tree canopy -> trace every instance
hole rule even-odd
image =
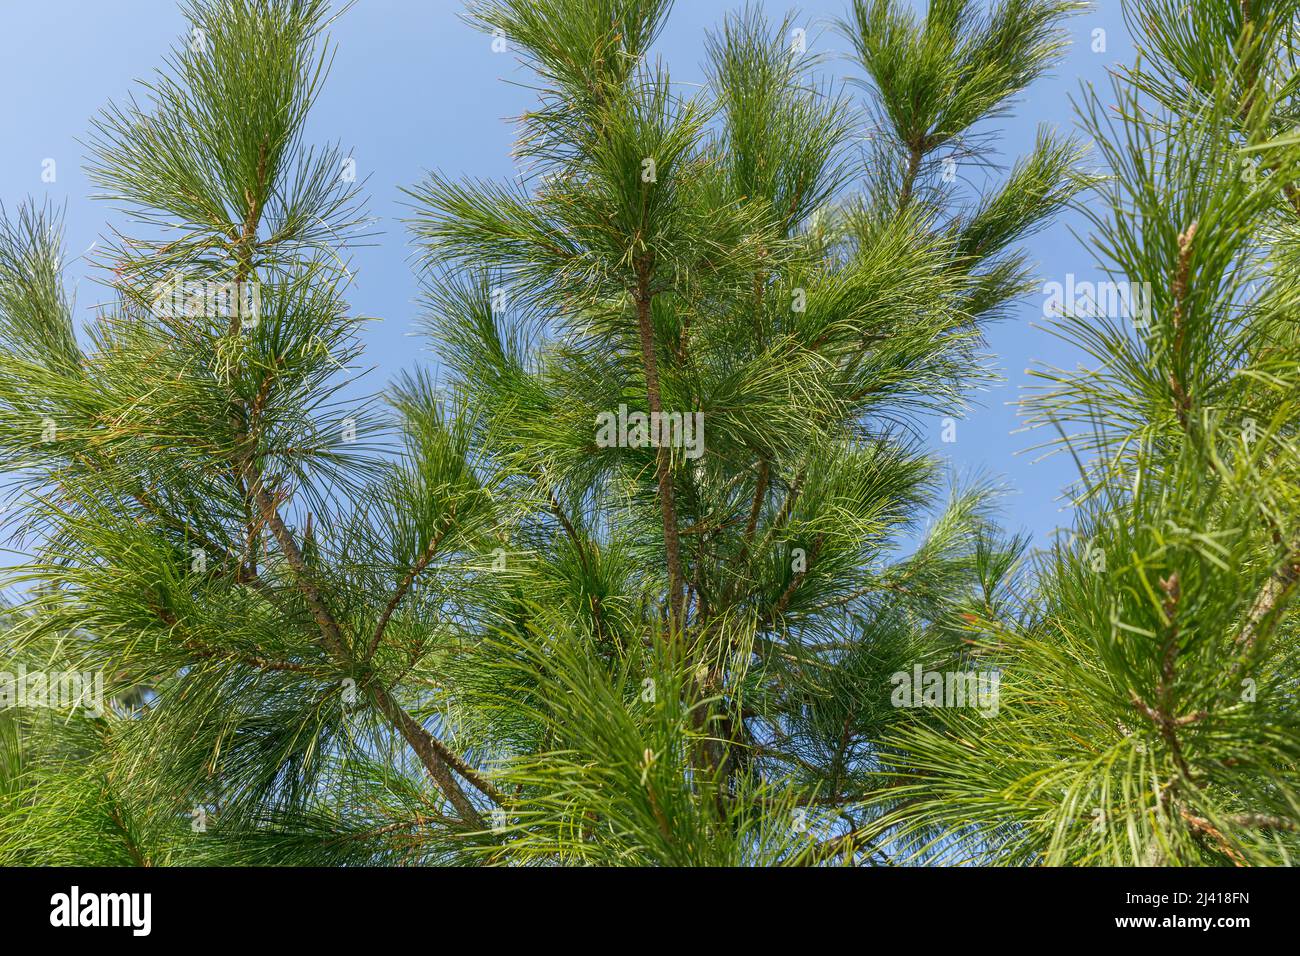
[[[724,16],[707,42],[707,85],[683,87],[653,52],[672,0],[480,0],[465,20],[504,39],[531,72],[536,104],[517,119],[518,182],[466,179],[434,171],[406,191],[427,332],[439,357],[356,397],[342,373],[362,359],[348,257],[371,227],[344,149],[305,143],[304,128],[333,56],[327,0],[184,0],[192,28],[138,93],[103,109],[88,140],[90,177],[135,226],[106,243],[99,264],[114,297],[79,328],[64,284],[59,213],[32,203],[0,218],[0,458],[10,475],[11,528],[24,548],[0,671],[100,675],[104,707],[0,707],[0,862],[24,864],[537,864],[542,865],[1291,864],[1300,825],[1294,595],[1300,576],[1296,297],[1300,289],[1300,138],[1295,134],[1297,0],[1125,0],[1142,56],[1102,92],[1080,92],[1081,139],[1043,128],[1031,150],[975,190],[954,173],[997,149],[996,122],[1062,56],[1075,0],[931,0],[922,14],[899,0],[854,0],[836,27],[852,57],[850,84],[833,83],[790,19],[750,6]],[[1024,243],[1069,206],[1089,217],[1088,248],[1141,309],[1063,308],[1052,329],[1086,357],[1076,369],[1039,368],[1026,420],[1078,463],[1073,532],[1037,551],[1005,521],[995,480],[955,481],[920,436],[926,416],[956,415],[997,372],[983,335],[1040,285]]]

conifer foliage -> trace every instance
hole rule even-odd
[[[725,15],[707,41],[707,85],[680,85],[653,52],[672,0],[479,0],[464,18],[506,44],[530,71],[536,102],[517,121],[518,181],[481,181],[435,172],[407,190],[428,334],[437,356],[358,400],[347,373],[362,357],[347,258],[371,226],[346,150],[303,141],[332,54],[327,0],[186,0],[192,28],[139,93],[106,108],[92,124],[89,175],[134,227],[104,244],[101,267],[114,296],[79,330],[63,280],[59,215],[32,204],[4,217],[0,237],[0,455],[10,476],[10,525],[26,549],[0,670],[99,675],[104,706],[0,708],[0,862],[31,864],[507,864],[1286,863],[1295,851],[1297,736],[1290,602],[1300,573],[1295,507],[1293,282],[1300,225],[1291,37],[1299,3],[1133,0],[1129,12],[1147,55],[1115,80],[1116,114],[1089,92],[1081,108],[1107,177],[1080,173],[1081,144],[1048,129],[1001,173],[994,166],[996,120],[1061,56],[1074,0],[932,0],[922,14],[900,0],[854,0],[835,32],[851,57],[849,86],[834,84],[795,22],[748,8]],[[1085,193],[1100,258],[1152,294],[1142,323],[1063,314],[1057,330],[1096,361],[1075,371],[1046,370],[1027,411],[1081,461],[1076,532],[1041,556],[999,529],[994,485],[953,482],[920,434],[996,377],[983,332],[1037,284],[1022,243]]]
[[[1295,238],[1300,225],[1296,134],[1295,4],[1135,1],[1125,9],[1142,57],[1115,77],[1109,100],[1088,89],[1078,108],[1110,177],[1083,207],[1091,222],[1090,245],[1109,274],[1132,290],[1132,308],[1106,314],[1087,303],[1068,304],[1054,330],[1086,357],[1076,370],[1043,368],[1026,413],[1081,464],[1073,531],[1035,565],[1031,589],[1013,620],[982,619],[988,650],[1005,662],[998,719],[974,727],[964,712],[944,711],[944,727],[908,727],[891,739],[902,758],[888,771],[907,805],[876,820],[872,835],[951,828],[973,852],[1011,861],[1116,865],[1294,865],[1300,844],[1300,738],[1294,598],[1297,579],[1296,446]]]

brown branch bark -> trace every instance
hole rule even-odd
[[[1226,836],[1207,819],[1193,815],[1180,807],[1180,815],[1193,831],[1209,837],[1215,842],[1226,856],[1238,867],[1246,866],[1247,862],[1240,852],[1236,850]]]
[[[1193,222],[1178,236],[1179,254],[1177,270],[1171,289],[1174,306],[1172,316],[1174,331],[1171,349],[1171,366],[1168,373],[1168,381],[1174,396],[1176,413],[1183,431],[1188,430],[1191,399],[1182,380],[1179,369],[1183,362],[1183,350],[1185,338],[1186,301],[1190,276],[1190,261],[1192,245],[1197,229],[1197,223]]]
[[[899,201],[900,210],[904,209],[910,204],[913,194],[915,181],[919,171],[924,152],[921,146],[916,144],[910,144],[909,149],[908,163],[904,175]]]
[[[663,523],[666,559],[669,582],[669,605],[671,630],[679,634],[683,626],[683,577],[671,465],[672,449],[662,446],[657,449],[656,468]],[[657,417],[663,411],[651,313],[653,296],[649,289],[650,267],[644,259],[637,263],[637,285],[635,296],[644,374],[646,380],[647,398],[652,416]]]
[[[368,662],[372,660],[379,647],[391,616],[409,591],[417,578],[425,569],[435,555],[453,520],[454,520],[454,505],[450,508],[445,524],[435,532],[429,543],[400,583],[382,612],[363,659]]]
[[[1300,552],[1293,550],[1282,565],[1270,576],[1253,603],[1241,631],[1236,640],[1236,644],[1241,653],[1248,654],[1252,651],[1265,627],[1277,610],[1293,593],[1300,576]]]

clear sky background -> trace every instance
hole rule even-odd
[[[361,381],[373,391],[399,369],[436,361],[423,339],[407,336],[420,313],[400,187],[416,183],[430,168],[457,176],[510,177],[518,174],[509,154],[514,131],[508,119],[530,107],[529,74],[509,53],[493,53],[491,38],[460,21],[461,0],[360,0],[331,30],[338,54],[309,126],[307,142],[337,141],[352,151],[381,234],[353,257],[357,281],[349,296],[356,313],[380,318],[366,326],[367,361],[377,369]],[[172,0],[0,0],[0,200],[10,211],[29,194],[65,208],[68,283],[75,283],[78,318],[84,321],[105,292],[79,256],[121,216],[98,200],[82,169],[90,118],[111,99],[120,100],[159,65],[168,48],[190,29]],[[1000,477],[1009,488],[1004,511],[1010,529],[1031,531],[1040,545],[1070,517],[1060,510],[1060,491],[1074,476],[1074,465],[1065,455],[1034,462],[1013,404],[1029,379],[1024,370],[1038,362],[1072,366],[1077,359],[1043,328],[1043,295],[1033,295],[989,335],[1005,384],[976,395],[977,406],[957,426],[957,441],[941,444],[940,416],[922,424],[922,431],[961,476],[979,473]],[[1040,122],[1070,131],[1076,126],[1069,97],[1088,81],[1108,100],[1107,69],[1134,57],[1117,0],[1101,0],[1068,24],[1074,45],[1052,75],[1037,82],[999,125],[998,161],[1004,169],[1031,145]],[[745,0],[678,0],[656,50],[667,63],[676,83],[701,84],[706,32]],[[1093,254],[1070,229],[1084,230],[1079,216],[1065,217],[1032,239],[1029,250],[1043,280],[1098,279]],[[824,69],[833,76],[862,75],[843,56],[848,44],[831,29],[831,21],[846,14],[851,0],[811,0],[796,7],[781,0],[753,0],[777,20],[793,8],[808,33],[810,52],[830,55]],[[42,182],[43,161],[55,160],[55,182]],[[1105,30],[1105,52],[1094,52],[1094,30]],[[987,175],[971,169],[976,185]]]

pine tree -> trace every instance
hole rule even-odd
[[[1078,105],[1110,178],[1084,206],[1093,228],[1090,244],[1127,303],[1119,312],[1084,301],[1069,302],[1054,330],[1088,358],[1077,370],[1044,369],[1026,412],[1079,462],[1074,528],[1036,564],[1014,620],[983,619],[989,652],[1005,662],[999,719],[976,727],[966,713],[946,712],[943,727],[910,727],[890,739],[900,755],[890,772],[906,804],[879,818],[867,836],[919,834],[940,826],[967,852],[1000,861],[1122,865],[1294,865],[1300,846],[1300,737],[1294,596],[1300,574],[1296,521],[1296,238],[1300,229],[1295,51],[1296,3],[1129,1],[1125,9],[1141,52],[1137,64],[1114,75],[1113,108],[1088,89]]]
[[[1021,670],[1052,658],[1053,615],[1023,597],[1025,540],[998,532],[992,483],[952,484],[919,435],[933,415],[959,416],[972,391],[995,377],[982,333],[1034,285],[1022,242],[1091,182],[1075,172],[1079,146],[1044,129],[1030,153],[973,195],[955,173],[993,155],[989,124],[1060,56],[1073,0],[934,0],[920,17],[893,0],[857,0],[839,29],[854,53],[861,99],[825,81],[790,19],[775,22],[753,8],[728,16],[710,38],[707,87],[681,88],[649,52],[669,13],[670,0],[491,0],[470,5],[468,21],[503,38],[534,73],[538,104],[517,121],[521,183],[468,182],[433,173],[409,194],[440,372],[412,370],[369,401],[353,401],[339,373],[360,357],[346,256],[368,229],[358,185],[339,173],[347,155],[303,143],[303,125],[328,69],[330,12],[323,0],[189,0],[193,28],[143,95],[97,118],[89,172],[138,227],[103,254],[115,295],[78,338],[62,279],[58,216],[32,205],[6,221],[0,243],[0,438],[30,559],[12,577],[29,591],[10,632],[5,665],[104,674],[109,704],[99,713],[12,709],[0,713],[0,860],[28,863],[415,863],[762,864],[945,858],[968,841],[995,860],[1047,854],[1051,829],[987,787],[997,776],[962,747],[1046,757],[1030,733],[1065,741],[1071,726],[1034,708],[1045,675]],[[1006,718],[965,727],[965,713],[893,706],[890,677],[916,668],[965,675],[1006,665]],[[1071,575],[1064,549],[1052,599],[1078,610],[1104,579]],[[1256,614],[1249,673],[1257,677],[1276,622],[1272,604]],[[1183,621],[1198,573],[1187,564],[1163,598]],[[1166,802],[1222,823],[1190,782]],[[1083,707],[1101,671],[1076,673],[1064,706]],[[1200,429],[1208,395],[1188,378],[1186,419]],[[1256,530],[1246,566],[1260,583],[1272,572]],[[1176,702],[1133,684],[1159,726]],[[1240,743],[1249,773],[1276,736]],[[1260,454],[1285,433],[1261,412]],[[1246,114],[1267,140],[1264,93]],[[1265,216],[1268,176],[1247,190]],[[1277,795],[1242,811],[1281,812]]]

